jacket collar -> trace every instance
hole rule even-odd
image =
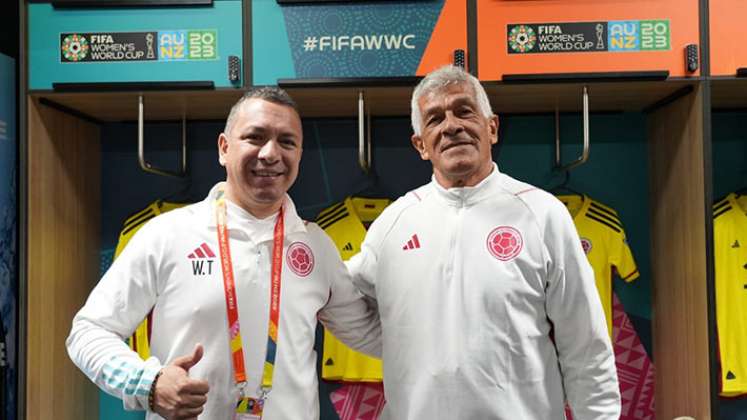
[[[476,204],[489,196],[499,181],[501,174],[496,163],[493,161],[493,168],[489,175],[475,186],[467,187],[463,187],[445,188],[439,184],[434,175],[432,177],[432,183],[436,192],[436,196],[445,201],[447,204],[459,207],[470,206]]]
[[[227,229],[246,233],[255,243],[257,243],[273,240],[274,227],[277,213],[264,219],[259,219],[254,216],[236,204],[227,200]],[[304,221],[298,216],[295,205],[290,197],[286,194],[283,200],[284,216],[284,233],[286,237],[291,234],[307,232],[306,225]],[[210,191],[207,196],[200,204],[203,213],[209,228],[215,229],[217,225],[215,213],[215,202],[219,189],[223,187],[224,182],[219,182]]]

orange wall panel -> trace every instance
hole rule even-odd
[[[461,49],[465,51],[465,67],[468,61],[467,52],[467,15],[466,2],[463,0],[446,0],[440,15],[427,46],[417,70],[417,75],[425,75],[429,72],[439,67],[453,62],[453,54],[456,49]]]
[[[747,3],[743,0],[711,0],[709,4],[709,11],[711,74],[715,76],[735,76],[737,68],[747,68],[747,26],[745,22],[747,18]]]
[[[477,0],[478,30],[478,73],[481,80],[501,80],[504,74],[535,74],[558,73],[640,71],[669,70],[670,77],[697,76],[699,72],[687,73],[685,67],[685,45],[699,43],[699,16],[697,0]],[[508,35],[508,25],[523,24],[628,21],[639,21],[658,20],[668,21],[669,31],[669,48],[665,50],[649,51],[623,51],[566,52],[509,54]],[[597,42],[592,30],[592,41]]]

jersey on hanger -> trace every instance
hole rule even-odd
[[[612,290],[612,269],[619,273],[631,273],[622,277],[627,281],[632,281],[639,275],[631,252],[625,240],[625,234],[616,212],[612,209],[585,196],[559,196],[558,198],[569,208],[582,241],[583,246],[595,274],[595,279],[605,312],[612,337],[622,401],[621,419],[646,419],[653,418],[653,377],[654,367],[627,315],[622,305]]]
[[[388,199],[348,197],[343,201],[322,211],[317,218],[316,222],[332,239],[340,253],[342,259],[346,260],[360,251],[360,246],[365,236],[368,225],[392,202]],[[325,330],[322,365],[322,378],[328,380],[371,382],[381,381],[383,376],[381,360],[362,354],[351,349]]]
[[[352,383],[344,384],[338,389],[334,391],[330,394],[330,399],[336,412],[339,416],[339,420],[378,420],[385,404],[384,392],[382,383],[378,382],[376,383]]]
[[[602,303],[609,333],[612,337],[612,289],[613,269],[626,283],[635,280],[639,275],[632,253],[627,243],[625,232],[616,211],[596,201],[585,195],[563,195],[556,197],[564,203],[570,212],[582,243],[583,248],[594,271],[595,281]]]
[[[617,296],[613,292],[613,348],[616,356],[615,361],[618,373],[622,406],[620,420],[655,420],[654,394],[655,390],[655,368],[622,304]]]
[[[717,203],[713,206],[714,222],[715,285],[718,344],[721,367],[721,395],[730,397],[747,393],[747,216],[745,212],[747,208],[747,196],[741,196],[733,193]]]
[[[148,205],[145,209],[137,212],[126,219],[123,225],[115,251],[114,258],[116,259],[136,232],[149,220],[163,213],[185,206],[190,203],[174,203],[158,200]],[[150,314],[138,327],[130,338],[129,343],[131,349],[136,352],[145,361],[150,355],[150,349],[149,344],[152,318]]]

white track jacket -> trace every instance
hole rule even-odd
[[[202,420],[230,420],[237,400],[229,342],[226,307],[214,213],[215,187],[203,202],[166,213],[151,220],[138,232],[91,293],[85,305],[75,317],[67,343],[68,352],[76,365],[103,390],[123,400],[125,408],[147,410],[147,397],[153,378],[160,368],[175,358],[192,352],[197,342],[205,347],[204,358],[189,371],[190,376],[208,380],[210,387]],[[285,230],[278,342],[273,387],[265,406],[264,418],[274,420],[318,419],[319,414],[315,352],[313,348],[318,317],[338,338],[371,354],[380,354],[380,325],[374,309],[368,308],[361,294],[356,291],[333,243],[316,224],[304,223],[298,216],[290,197],[285,198]],[[260,221],[229,201],[228,206],[228,227],[249,391],[256,391],[260,383],[266,350],[269,311],[271,256],[275,216]],[[144,361],[124,343],[152,308],[153,314],[151,345],[152,357]],[[306,245],[312,254],[312,271],[304,276],[295,273],[286,257],[289,245],[299,242]],[[150,411],[147,419],[161,418]]]
[[[600,300],[595,289],[594,277],[567,209],[552,195],[502,174],[495,165],[491,174],[476,187],[444,189],[435,180],[395,201],[370,227],[360,253],[347,264],[360,290],[377,300],[383,331],[384,385],[387,403],[382,417],[393,420],[452,419],[467,420],[539,420],[562,419],[566,397],[576,420],[619,419],[620,401],[614,358]]]

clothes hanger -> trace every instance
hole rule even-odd
[[[747,186],[745,186],[740,188],[733,192],[735,193],[737,197],[745,195],[747,195]]]
[[[359,109],[358,122],[359,134],[358,163],[365,176],[363,185],[349,197],[366,198],[389,198],[389,194],[382,188],[379,182],[379,177],[372,163],[372,133],[371,114],[366,109],[364,101],[363,92],[359,92]]]
[[[193,203],[197,201],[194,197],[192,190],[192,176],[187,176],[187,177],[179,179],[179,187],[172,192],[167,195],[163,197],[159,200],[159,207],[163,202],[176,203]]]
[[[555,186],[550,188],[548,191],[555,195],[575,195],[584,198],[585,195],[582,193],[569,187],[568,184],[570,180],[570,170],[564,170],[564,180],[559,184]]]
[[[585,195],[567,186],[570,180],[570,170],[582,165],[588,161],[590,149],[589,122],[589,113],[588,90],[585,85],[582,92],[583,114],[583,150],[581,156],[573,162],[563,165],[561,158],[560,123],[560,113],[559,108],[556,104],[555,113],[555,170],[562,170],[564,173],[564,179],[562,183],[548,190],[556,195],[563,193],[569,193],[580,197],[584,199]]]
[[[372,167],[365,176],[364,185],[355,192],[351,194],[351,197],[364,198],[390,198],[389,194],[384,190],[379,182],[379,177]]]

